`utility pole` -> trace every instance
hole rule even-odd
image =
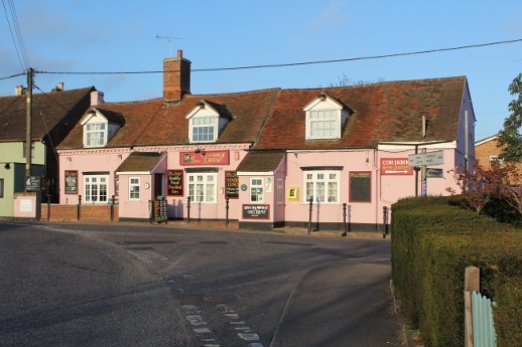
[[[27,104],[26,111],[26,139],[25,154],[26,160],[25,171],[25,175],[26,179],[31,176],[32,152],[32,101],[33,79],[34,71],[32,68],[28,68],[27,73],[27,87],[26,100]]]

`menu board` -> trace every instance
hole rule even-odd
[[[167,183],[168,195],[171,196],[183,196],[183,170],[169,170],[168,172],[167,179]]]
[[[76,194],[78,193],[77,188],[78,190],[78,171],[65,171],[65,194]]]
[[[225,174],[225,196],[230,199],[238,199],[239,197],[239,178],[236,171],[226,171]]]

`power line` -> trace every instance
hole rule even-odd
[[[30,64],[26,52],[25,45],[24,45],[19,23],[14,4],[11,0],[7,0],[7,6],[6,8],[6,4],[5,0],[2,0],[4,11],[9,28],[11,36],[16,52],[20,66],[24,69],[28,68]],[[9,13],[11,17],[11,21],[9,18]]]
[[[280,68],[302,66],[309,65],[326,64],[358,61],[383,59],[408,56],[430,54],[476,48],[482,48],[492,46],[518,43],[522,42],[522,38],[517,39],[466,45],[453,47],[424,50],[377,55],[325,60],[319,60],[300,62],[287,63],[267,64],[230,67],[207,68],[193,69],[190,72],[212,72],[257,69],[270,68]],[[74,72],[58,71],[46,71],[36,70],[35,73],[45,74],[66,75],[113,75],[136,74],[152,74],[163,73],[166,72],[162,70],[140,71],[103,71],[99,72],[91,71],[78,71]],[[170,73],[175,71],[166,71]]]
[[[2,77],[0,77],[0,80],[5,80],[14,78],[22,76],[25,76],[26,74],[27,73],[24,72],[20,73],[8,76]]]

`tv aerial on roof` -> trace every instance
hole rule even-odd
[[[175,40],[180,40],[183,38],[177,37],[160,35],[159,33],[156,34],[156,38],[159,42],[159,40],[166,40],[169,44],[169,56],[172,56],[173,54],[173,45]]]

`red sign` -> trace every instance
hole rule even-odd
[[[185,166],[194,166],[227,165],[230,163],[230,158],[228,150],[213,151],[206,151],[202,150],[197,152],[180,152],[180,165]]]
[[[413,168],[409,165],[408,158],[380,158],[380,171],[381,175],[413,175]]]

